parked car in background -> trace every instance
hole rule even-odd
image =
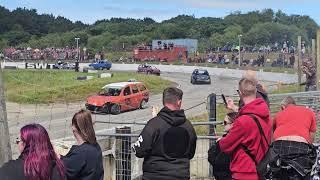
[[[117,83],[112,83],[104,86],[100,92],[96,95],[88,97],[85,105],[87,109],[93,112],[100,112],[105,113],[118,114],[124,111],[132,110],[141,108],[142,109],[146,108],[146,105],[149,99],[149,91],[146,87],[142,82],[121,82]]]
[[[96,70],[101,70],[105,69],[110,70],[112,66],[112,63],[107,60],[99,60],[99,61],[89,64],[89,68],[90,67]]]
[[[154,74],[160,76],[160,70],[154,66],[148,65],[146,64],[142,64],[138,66],[138,68],[137,72],[139,73]]]
[[[203,69],[195,69],[192,74],[191,77],[191,83],[193,84],[202,83],[211,84],[211,79],[209,74],[207,70]]]
[[[58,61],[53,67],[55,69],[75,69],[75,63],[71,63]]]

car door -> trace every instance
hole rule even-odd
[[[133,86],[132,84],[132,101],[131,101],[133,106],[136,108],[139,108],[140,107],[140,103],[142,100],[142,96],[139,91],[138,87],[135,83]]]
[[[149,92],[147,88],[142,84],[139,84],[139,88],[140,92],[139,92],[141,100],[144,99],[148,101],[149,99]]]
[[[123,90],[123,97],[124,97],[121,103],[121,107],[122,107],[121,109],[125,111],[125,110],[129,110],[134,108],[134,106],[132,106],[132,94],[130,86],[126,86]]]

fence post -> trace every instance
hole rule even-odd
[[[131,180],[131,137],[129,136],[127,137],[116,137],[116,158],[115,156],[116,162],[116,180]],[[116,133],[119,134],[131,134],[131,128],[126,126],[121,128],[116,128]]]
[[[9,132],[7,117],[6,105],[5,98],[4,88],[3,71],[1,65],[1,61],[0,63],[0,167],[6,162],[12,159],[12,155],[11,148]]]
[[[300,93],[302,90],[300,83],[301,85],[301,73],[302,75],[301,68],[301,36],[298,36],[298,51],[297,49],[298,55],[298,88]]]
[[[313,64],[317,65],[316,64],[316,40],[314,39],[312,39],[312,48],[311,55]]]
[[[213,93],[208,96],[208,105],[207,109],[208,111],[209,121],[216,121],[216,95],[217,94]],[[215,136],[215,125],[209,125],[209,135]]]
[[[317,40],[316,49],[316,56],[317,62],[316,60],[317,72],[317,80],[316,84],[317,86],[317,90],[320,90],[320,84],[319,86],[320,76],[320,30],[318,30],[317,33],[317,37],[315,38],[317,38],[316,42]]]
[[[216,121],[216,95],[217,94],[213,93],[208,96],[207,104],[208,102],[207,106],[209,121]],[[215,126],[213,125],[209,125],[209,136],[214,136],[216,135],[215,130]],[[209,171],[209,176],[212,177],[213,177],[213,170],[212,166],[210,166]],[[209,149],[213,143],[214,140],[209,140]]]

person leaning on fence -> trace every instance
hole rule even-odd
[[[194,157],[196,146],[196,141],[197,139],[195,131],[189,120],[187,120],[183,110],[181,108],[183,92],[179,89],[174,87],[168,87],[163,92],[163,104],[164,106],[157,115],[157,116],[148,121],[147,125],[143,129],[136,143],[132,144],[132,148],[138,158],[144,158],[143,167],[143,173],[142,180],[185,180],[190,179],[190,160]]]
[[[297,106],[293,98],[289,96],[284,99],[281,103],[281,111],[276,114],[274,120],[273,148],[276,153],[280,155],[281,167],[286,166],[291,168],[281,168],[274,167],[273,169],[279,171],[272,172],[274,179],[289,179],[293,178],[298,179],[310,179],[310,174],[312,167],[315,163],[316,153],[314,146],[311,144],[313,143],[316,131],[316,118],[314,113],[309,109],[302,106]],[[273,166],[276,166],[276,163],[273,163]]]
[[[232,179],[231,175],[230,166],[231,159],[230,155],[228,155],[222,152],[217,149],[217,144],[215,141],[208,151],[208,160],[212,166],[213,168],[213,174],[216,180],[230,180]],[[222,136],[225,137],[231,128],[232,126],[233,121],[234,121],[238,114],[237,112],[231,112],[226,115],[224,119],[224,128],[225,134]]]
[[[268,145],[271,140],[271,128],[272,124],[270,120],[268,107],[265,101],[261,98],[256,98],[256,83],[248,79],[242,78],[239,83],[239,94],[245,105],[239,110],[238,115],[227,135],[219,140],[217,144],[221,151],[227,154],[231,155],[231,163],[230,168],[233,179],[248,180],[253,180],[259,178],[256,168],[256,166],[264,157],[268,149]],[[262,128],[263,133],[268,137],[267,143],[263,138],[258,127],[258,122]],[[228,103],[230,103],[233,100],[228,100]],[[228,108],[232,105],[228,104]]]
[[[66,155],[62,157],[66,170],[67,180],[103,180],[104,172],[102,158],[102,152],[100,147],[96,140],[95,131],[94,131],[92,118],[90,112],[86,110],[81,110],[75,114],[72,119],[72,131],[74,135],[77,142],[77,145],[72,146],[70,150]]]
[[[20,136],[16,140],[17,145],[20,152],[21,153],[17,160],[11,160],[3,165],[0,169],[0,179],[3,180],[65,180],[65,171],[63,163],[58,157],[55,152],[53,147],[50,141],[49,135],[44,127],[38,124],[28,124],[20,129]]]
[[[302,70],[305,75],[306,73],[306,82],[304,83],[301,84],[304,85],[305,85],[305,91],[316,91],[316,71],[317,71],[315,66],[311,59],[304,59],[302,65]]]

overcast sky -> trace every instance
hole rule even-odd
[[[196,17],[223,17],[235,11],[245,12],[255,10],[261,10],[267,8],[271,8],[276,11],[279,9],[288,14],[308,15],[315,20],[320,25],[320,0],[49,0],[0,0],[0,5],[12,10],[18,7],[23,7],[37,9],[38,13],[44,13],[63,16],[73,21],[79,20],[85,23],[92,24],[97,20],[106,19],[113,17],[124,17],[137,18],[150,17],[159,22],[181,14],[193,15]]]

